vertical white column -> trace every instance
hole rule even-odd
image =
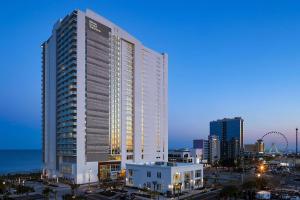
[[[164,161],[168,161],[168,56],[167,54],[163,54],[163,89],[162,87],[163,93],[163,128],[164,126],[163,135],[163,142],[164,148],[163,146],[164,154]]]

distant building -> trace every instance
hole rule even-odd
[[[183,148],[182,149],[178,149],[170,150],[168,152],[168,158],[169,162],[173,162],[188,163],[193,163],[194,161],[193,156],[192,158],[191,153],[189,149]]]
[[[260,140],[257,140],[256,145],[256,150],[259,154],[263,154],[265,149],[265,147],[264,143],[262,139],[258,139]]]
[[[247,158],[256,156],[258,152],[257,149],[257,144],[245,144],[244,146],[244,150],[243,154],[245,158],[246,157]]]
[[[193,148],[191,149],[190,150],[190,155],[193,159],[194,163],[198,164],[201,163],[206,163],[207,161],[207,159],[204,159],[203,149],[197,149]]]
[[[250,153],[255,154],[257,151],[257,145],[255,144],[245,144],[244,147],[244,152],[246,153]]]
[[[126,164],[126,185],[130,187],[136,187],[141,189],[146,188],[152,191],[156,191],[162,193],[167,193],[171,194],[178,193],[178,191],[186,191],[203,187],[203,164],[179,163],[155,162],[156,163],[134,164]]]
[[[209,148],[209,144],[208,140],[200,139],[197,139],[193,140],[193,149],[202,149],[202,151],[203,155],[202,160],[208,160]]]
[[[219,161],[220,159],[220,141],[218,136],[216,135],[210,135],[209,138],[209,163],[213,164]]]
[[[235,159],[239,157],[243,148],[244,121],[241,117],[238,117],[234,118],[225,118],[221,120],[213,121],[210,122],[210,135],[216,135],[219,137],[220,141],[220,151],[221,159]]]

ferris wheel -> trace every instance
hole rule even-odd
[[[270,148],[268,153],[277,153],[275,154],[287,153],[288,149],[288,142],[287,138],[283,133],[276,131],[273,131],[269,132],[263,135],[261,139],[262,140],[264,141],[267,136],[274,135],[279,136],[283,139],[281,140],[280,141],[283,146],[282,152],[279,151],[277,147],[276,143],[272,142],[271,148]]]

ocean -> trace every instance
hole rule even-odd
[[[0,150],[0,174],[14,173],[23,172],[31,172],[41,170],[42,164],[42,154],[41,150]]]

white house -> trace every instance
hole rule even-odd
[[[162,193],[173,193],[181,191],[185,191],[203,187],[203,164],[183,163],[157,162],[150,162],[152,163],[134,164],[126,164],[126,185],[128,186],[140,188],[146,188],[150,190],[155,191]]]

